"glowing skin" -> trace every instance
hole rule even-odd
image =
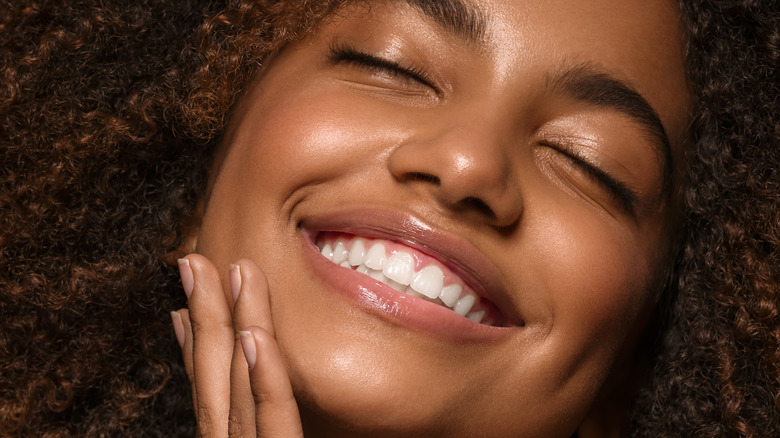
[[[635,113],[567,91],[564,78],[597,71],[629,85],[652,106],[671,141],[671,158],[679,167],[686,97],[676,9],[662,1],[485,1],[463,1],[484,16],[484,32],[470,41],[403,1],[344,8],[304,41],[286,47],[268,61],[238,104],[225,138],[224,151],[200,227],[197,249],[221,270],[226,296],[230,297],[227,266],[239,258],[253,259],[267,275],[275,333],[301,408],[306,436],[467,436],[570,436],[578,427],[608,419],[609,388],[632,383],[615,381],[637,336],[654,301],[673,226],[673,210],[663,189],[665,153],[659,139]],[[478,325],[439,305],[403,296],[361,274],[338,266],[318,254],[317,235],[326,231],[389,241],[434,258],[500,310],[506,327]],[[623,193],[595,175],[600,172],[623,186]],[[596,173],[568,156],[580,156]]]

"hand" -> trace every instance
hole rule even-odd
[[[231,266],[229,273],[230,286],[233,303],[228,302],[222,288],[218,271],[208,259],[200,255],[192,254],[179,261],[183,285],[188,297],[188,308],[172,313],[173,324],[183,355],[186,371],[192,386],[193,399],[200,437],[302,437],[303,433],[298,409],[276,340],[269,306],[267,281],[261,270],[252,261],[242,260]]]

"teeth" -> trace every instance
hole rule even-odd
[[[369,249],[366,255],[364,264],[368,267],[375,270],[382,270],[386,261],[385,249],[384,245],[380,243],[376,243]]]
[[[369,267],[367,274],[370,277],[376,280],[383,282],[383,283],[387,283],[388,281],[387,277],[384,275],[382,271],[371,269]]]
[[[321,250],[321,254],[325,256],[327,258],[331,260],[332,260],[333,256],[333,252],[332,248],[330,244],[325,244]]]
[[[429,265],[418,272],[411,283],[411,288],[420,293],[432,299],[436,299],[442,290],[444,274],[437,266]]]
[[[388,279],[387,283],[389,286],[397,291],[401,292],[405,292],[407,288],[407,286],[391,279]]]
[[[443,304],[458,314],[478,323],[482,323],[486,315],[486,310],[471,311],[477,301],[477,297],[471,293],[463,294],[463,287],[457,283],[444,286],[444,274],[439,266],[429,265],[414,273],[415,259],[411,254],[397,250],[387,258],[385,244],[375,242],[367,251],[364,239],[355,238],[348,249],[340,239],[333,246],[329,243],[325,244],[320,251],[325,257],[344,268],[355,270],[387,285],[397,291],[435,303]]]
[[[347,249],[341,241],[338,241],[336,245],[333,250],[333,256],[331,260],[336,264],[340,264],[347,261],[349,255]]]
[[[365,245],[361,239],[355,239],[351,246],[349,250],[349,256],[348,260],[351,266],[358,266],[363,264],[365,259],[366,253]]]
[[[439,297],[447,306],[451,308],[455,306],[462,292],[462,287],[457,284],[453,284],[442,288]]]
[[[396,252],[387,259],[384,265],[383,272],[388,278],[406,286],[410,284],[414,275],[414,260],[412,256],[403,252]]]
[[[481,323],[486,313],[483,309],[479,311],[471,312],[466,315],[467,318],[475,322],[480,323]]]
[[[469,313],[471,309],[475,303],[475,297],[469,294],[464,296],[458,300],[453,309],[457,313],[462,316],[464,316]]]

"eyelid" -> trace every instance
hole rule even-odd
[[[432,81],[428,79],[428,74],[424,69],[414,66],[406,66],[397,61],[388,59],[369,53],[360,50],[342,43],[331,43],[329,47],[330,54],[329,59],[335,63],[345,62],[352,63],[367,67],[379,69],[394,75],[400,75],[419,83],[424,86],[431,88],[437,95],[441,94],[439,89]]]
[[[617,179],[575,151],[573,147],[563,142],[552,142],[547,140],[542,142],[542,145],[552,148],[559,152],[568,158],[577,166],[603,186],[607,188],[610,194],[619,204],[622,210],[628,214],[635,215],[637,211],[637,207],[639,203],[639,197],[634,190],[631,189],[628,184]]]

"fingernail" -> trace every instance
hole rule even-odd
[[[248,364],[249,369],[253,368],[256,362],[256,348],[252,333],[248,331],[239,331],[243,351]]]
[[[182,259],[178,259],[179,270],[183,288],[188,299],[193,291],[194,283],[194,279],[192,270],[188,259],[180,258]]]
[[[175,335],[180,346],[180,348],[183,348],[185,336],[183,322],[179,313],[173,310],[171,313],[172,322],[174,330]]]
[[[240,266],[233,264],[230,265],[229,276],[230,286],[233,303],[235,304],[238,298],[240,291],[241,285],[242,279],[241,281]]]

